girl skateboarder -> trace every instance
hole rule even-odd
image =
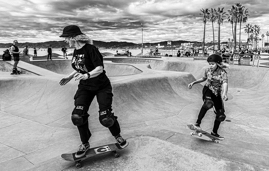
[[[220,56],[216,54],[211,54],[207,59],[208,64],[209,62],[209,68],[206,69],[203,77],[193,82],[188,85],[189,89],[191,89],[194,84],[197,84],[206,81],[206,82],[203,88],[202,94],[202,98],[204,102],[199,113],[198,118],[195,124],[194,124],[197,129],[201,129],[200,126],[202,120],[208,110],[214,106],[216,115],[216,117],[211,135],[215,136],[221,139],[225,139],[217,133],[221,122],[225,120],[226,117],[224,107],[223,100],[227,101],[228,99],[227,95],[228,87],[228,80],[227,73],[224,69],[226,65],[223,65],[221,56]]]
[[[99,107],[99,120],[102,125],[108,128],[111,133],[115,138],[119,145],[123,148],[127,147],[128,143],[120,134],[121,131],[120,126],[117,120],[117,116],[115,116],[112,110],[112,87],[110,81],[106,75],[103,62],[103,57],[99,51],[92,43],[88,36],[82,33],[79,27],[75,25],[69,25],[64,28],[61,36],[59,37],[64,37],[66,42],[70,44],[68,45],[75,48],[73,53],[72,64],[71,64],[74,70],[69,76],[65,77],[60,81],[60,85],[64,85],[74,78],[79,81],[78,89],[74,97],[75,103],[75,107],[72,113],[71,118],[74,125],[77,126],[82,144],[80,146],[77,152],[75,157],[78,158],[84,156],[87,150],[90,148],[89,141],[91,134],[88,123],[88,116],[89,118],[88,110],[91,103],[95,96],[96,96]]]

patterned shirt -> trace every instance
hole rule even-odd
[[[205,86],[206,86],[217,96],[222,91],[222,87],[223,83],[228,83],[228,80],[227,73],[223,68],[217,67],[218,68],[214,71],[213,71],[209,68],[208,67],[205,71],[204,77],[206,80]]]

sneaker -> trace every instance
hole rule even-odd
[[[211,135],[212,135],[220,139],[220,140],[224,140],[224,137],[223,137],[216,133],[212,132],[211,131]]]
[[[195,125],[194,123],[194,128],[198,130],[202,130],[202,127],[201,129],[200,124],[196,123]]]
[[[86,153],[89,148],[90,150],[90,146],[89,143],[85,143],[87,144],[82,144],[79,146],[79,150],[75,153],[75,157],[77,158],[81,158],[81,157],[85,156]]]
[[[115,137],[116,140],[118,144],[119,144],[121,148],[126,148],[127,147],[129,143],[124,139],[123,139],[121,135],[119,135]]]

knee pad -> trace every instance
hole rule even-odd
[[[203,107],[206,109],[211,109],[212,108],[214,104],[210,97],[206,97],[204,101]]]
[[[88,116],[87,111],[84,110],[84,106],[76,106],[72,113],[71,119],[74,125],[79,126],[80,126],[86,123],[89,115]]]
[[[216,112],[216,120],[217,120],[221,122],[225,120],[226,119],[226,115],[224,114],[224,110],[222,109],[217,111]]]
[[[112,109],[106,109],[108,110],[100,111],[99,114],[99,120],[102,125],[109,128],[109,127],[113,126],[116,119],[116,116],[115,118],[113,111],[112,113]]]

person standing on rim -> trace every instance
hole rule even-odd
[[[47,60],[52,60],[52,48],[50,44],[47,50],[48,53]]]
[[[12,45],[11,48],[11,54],[13,58],[14,61],[12,73],[11,72],[12,76],[14,74],[18,74],[20,73],[17,68],[20,58],[20,57],[19,53],[20,54],[18,46],[17,47],[18,41],[16,40],[14,40]]]
[[[34,49],[34,57],[37,57],[37,50],[35,46]]]
[[[80,145],[75,157],[83,157],[88,149],[90,148],[89,141],[91,134],[88,123],[88,118],[89,116],[88,111],[92,101],[96,97],[99,107],[99,121],[103,126],[108,128],[111,133],[115,138],[120,147],[124,148],[128,146],[128,142],[120,135],[121,131],[119,123],[117,120],[117,116],[115,116],[112,110],[112,98],[113,96],[111,83],[106,74],[106,71],[104,70],[103,57],[99,51],[91,42],[90,38],[81,32],[80,28],[75,25],[69,25],[64,28],[61,37],[65,38],[65,40],[70,46],[75,48],[73,54],[71,67],[75,70],[72,73],[65,77],[60,80],[60,85],[64,85],[74,78],[79,81],[78,89],[74,97],[75,103],[74,101],[75,107],[71,115],[71,119],[74,125],[77,126],[82,144]]]

